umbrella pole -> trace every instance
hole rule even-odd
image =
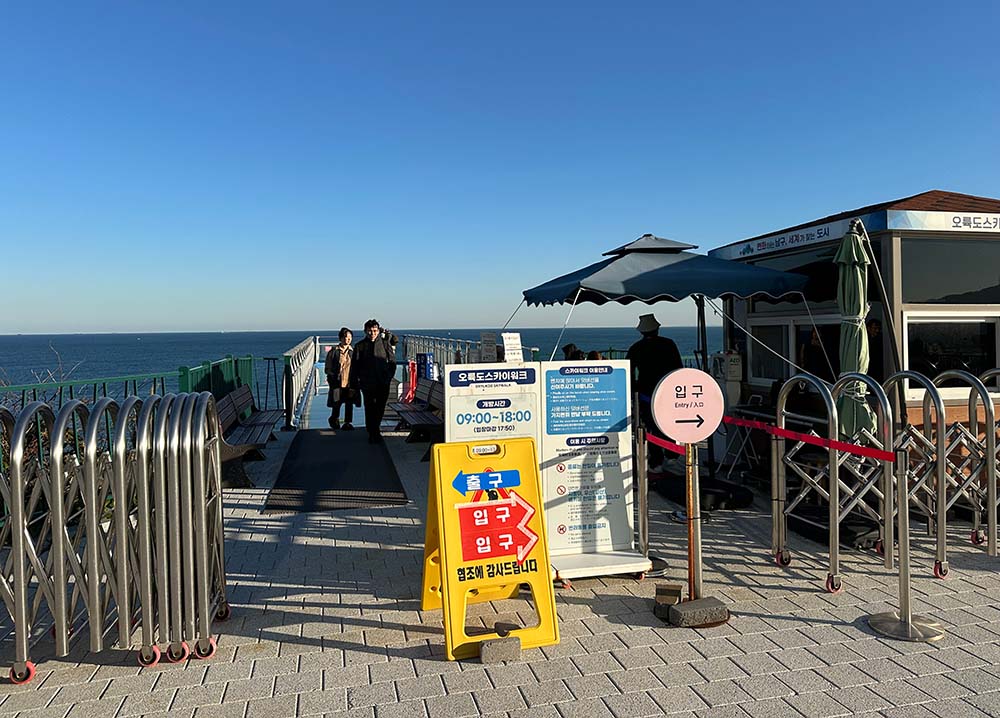
[[[566,328],[569,322],[578,299],[583,288],[579,288],[574,298],[569,311],[558,338],[554,346],[550,357],[550,361],[554,361],[555,354],[562,340]]]
[[[697,293],[694,297],[697,308],[698,337],[698,342],[700,346],[701,364],[702,371],[709,373],[709,365],[707,351],[707,331],[705,315],[705,296]],[[714,481],[716,474],[714,442],[714,433],[708,437],[708,460],[709,478]]]

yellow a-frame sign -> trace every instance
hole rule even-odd
[[[503,635],[517,635],[524,649],[558,643],[558,629],[539,483],[537,456],[533,439],[520,438],[491,442],[436,444],[432,451],[425,545],[421,609],[443,608],[446,654],[452,660],[477,656],[480,642],[500,636],[495,631],[469,636],[465,629],[466,606],[473,603],[517,597],[522,587],[529,588],[539,618],[536,626],[506,629]]]

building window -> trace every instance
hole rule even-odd
[[[929,320],[910,320],[907,324],[907,346],[908,368],[933,379],[940,373],[950,370],[962,370],[977,376],[990,369],[997,367],[996,319],[991,318],[981,321],[957,320],[951,321]],[[945,387],[964,386],[963,382],[950,381],[941,385]]]
[[[755,325],[750,327],[751,334],[757,341],[749,341],[750,380],[771,380],[784,379],[789,376],[788,365],[782,358],[788,359],[788,327],[785,323],[781,325]],[[759,345],[764,345],[778,354],[778,356]]]
[[[839,354],[840,324],[822,323],[816,325],[815,329],[810,325],[796,324],[796,363],[806,371],[828,382],[833,383],[839,374],[840,365]]]
[[[1000,240],[987,240],[904,238],[901,245],[902,283],[902,298],[904,303],[917,304],[1000,304]]]

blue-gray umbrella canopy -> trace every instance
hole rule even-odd
[[[626,304],[637,301],[649,304],[660,301],[680,301],[690,296],[747,298],[766,295],[774,298],[803,293],[807,280],[806,276],[767,269],[685,251],[696,247],[647,234],[634,241],[604,254],[609,258],[523,291],[525,301],[530,305],[544,305],[589,302],[600,305],[611,301]]]

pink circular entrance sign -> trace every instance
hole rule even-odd
[[[722,420],[725,407],[723,394],[715,379],[710,375],[697,369],[683,368],[674,371],[662,378],[654,390],[651,401],[652,414],[658,428],[667,436],[679,443],[688,444],[700,442],[715,432]]]

